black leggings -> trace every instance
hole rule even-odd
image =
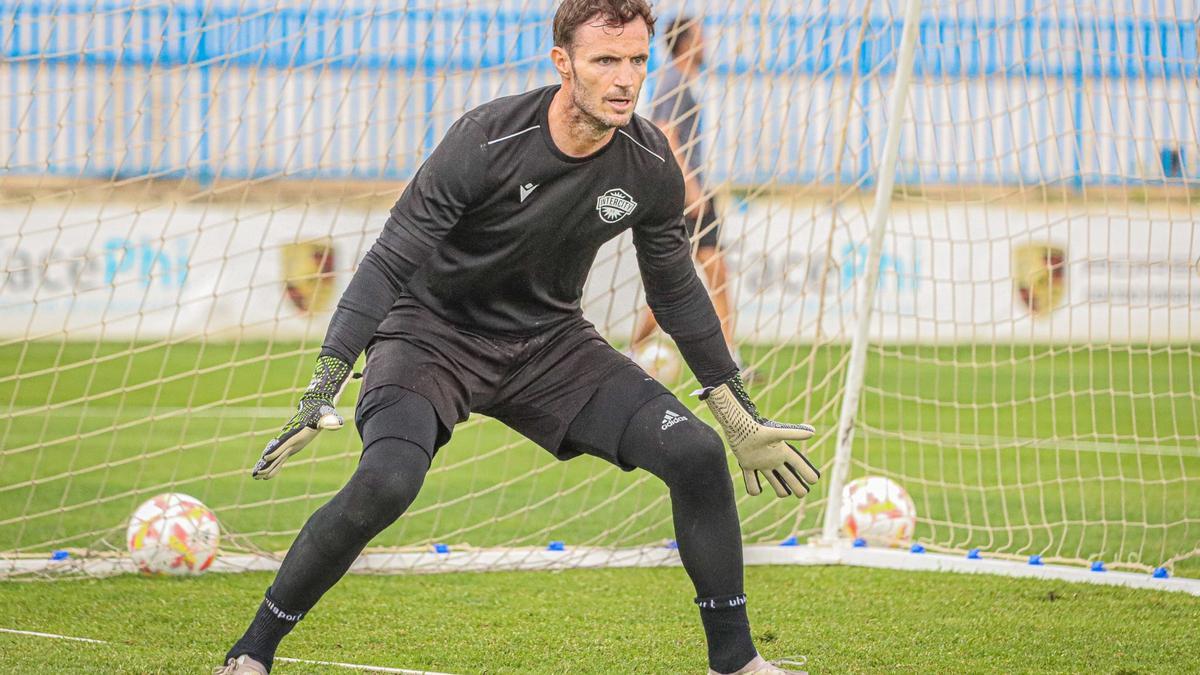
[[[724,444],[714,429],[693,418],[694,414],[673,395],[664,394],[647,402],[632,417],[621,438],[619,452],[622,463],[648,471],[663,481],[669,489],[677,544],[683,565],[694,585],[699,598],[743,594],[743,561],[739,520]]]
[[[393,522],[411,505],[420,490],[437,442],[438,424],[432,404],[420,395],[397,388],[386,396],[376,396],[361,429],[365,445],[359,466],[343,489],[309,518],[285,558],[269,592],[273,601],[288,612],[307,612],[332,585],[342,577],[369,541]],[[643,404],[630,418],[620,439],[618,454],[622,464],[647,470],[668,485],[680,556],[700,598],[743,594],[742,554],[739,522],[723,442],[713,430],[701,422],[674,396],[664,393]],[[594,429],[585,428],[594,424],[617,425],[621,420],[604,419],[605,405],[589,403],[567,432],[567,443],[574,437],[595,437]]]
[[[398,387],[388,387],[377,396],[363,402],[359,414],[366,412],[367,420],[359,429],[366,442],[358,467],[346,484],[333,498],[310,516],[286,555],[269,593],[277,604],[292,612],[307,612],[329,588],[344,575],[367,543],[403,514],[416,498],[430,465],[439,426],[432,405],[426,398]],[[363,411],[364,405],[377,408]]]

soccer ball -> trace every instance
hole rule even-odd
[[[140,571],[151,574],[184,575],[197,575],[207,569],[213,561],[218,550],[219,528],[215,514],[194,497],[181,493],[167,493],[156,496],[140,505],[133,514],[127,530],[127,544],[132,560]]]
[[[679,379],[681,372],[681,360],[675,350],[657,342],[653,342],[636,350],[633,359],[647,374],[663,383],[673,383]]]
[[[850,481],[844,488],[842,494],[843,533],[850,538],[862,538],[871,544],[895,547],[906,546],[911,543],[916,522],[916,508],[908,493],[897,483],[885,477],[869,476]]]

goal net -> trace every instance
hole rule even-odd
[[[808,452],[828,476],[840,455],[847,479],[878,474],[904,485],[918,509],[916,540],[933,550],[1078,563],[1103,560],[1111,566],[1197,575],[1200,556],[1200,91],[1194,2],[1014,0],[996,3],[926,0],[901,120],[886,106],[898,74],[904,3],[893,0],[658,2],[661,17],[692,16],[704,28],[706,63],[694,86],[704,120],[685,151],[696,154],[717,206],[741,360],[753,371],[751,391],[767,415],[818,427]],[[216,511],[225,553],[279,558],[311,512],[330,498],[353,471],[362,448],[353,429],[324,434],[271,482],[250,481],[249,470],[306,383],[333,307],[407,180],[459,114],[495,97],[558,82],[549,63],[551,0],[364,2],[357,0],[96,3],[0,0],[0,575],[22,574],[22,561],[108,559],[125,554],[125,525],[138,504],[164,491],[189,493]],[[378,552],[485,552],[584,551],[622,565],[631,550],[672,556],[670,501],[658,480],[586,457],[562,464],[493,420],[475,415],[440,450],[417,503],[370,545]],[[644,302],[628,235],[603,248],[584,294],[585,313],[618,348],[626,348]],[[737,493],[747,543],[807,542],[840,514],[841,492],[824,480],[803,502]],[[855,304],[868,268],[874,189],[888,171],[895,179],[871,307]],[[856,345],[866,373],[853,395],[851,441],[839,456],[837,428]],[[640,111],[664,96],[661,20]],[[901,136],[897,161],[883,163],[883,141],[893,125]],[[686,371],[669,385],[685,400],[696,385]],[[352,418],[355,385],[339,407]]]

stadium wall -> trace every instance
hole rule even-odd
[[[136,177],[189,178],[201,181],[298,178],[400,180],[408,178],[458,114],[488,99],[556,81],[547,59],[549,13],[544,9],[394,9],[354,3],[291,7],[249,3],[179,3],[140,5],[0,0],[0,127],[18,131],[0,138],[0,177],[25,175],[120,180]],[[897,183],[904,185],[1118,185],[1183,184],[1200,176],[1200,61],[1194,17],[1178,7],[1131,17],[1116,12],[1050,11],[1026,3],[1023,12],[923,17]],[[736,185],[871,184],[886,118],[881,100],[889,86],[900,26],[893,15],[869,15],[865,29],[851,2],[828,14],[779,13],[764,17],[732,2],[727,13],[704,15],[712,54],[703,86],[712,132],[705,149],[710,179]]]
[[[387,206],[356,208],[273,204],[110,204],[99,208],[64,201],[0,209],[0,220],[44,224],[15,236],[1,236],[0,336],[24,339],[98,337],[108,339],[276,338],[321,337],[330,310],[387,216]],[[879,340],[922,343],[1003,342],[1196,342],[1200,337],[1200,262],[1188,258],[1200,236],[1200,223],[1171,218],[1170,204],[1132,204],[1119,216],[1077,202],[1031,208],[1014,204],[950,203],[939,209],[902,201],[894,205],[883,254],[872,336]],[[865,273],[866,207],[857,201],[844,202],[835,213],[825,201],[765,198],[728,203],[724,219],[741,340],[764,343],[848,340],[853,331],[855,281]],[[641,287],[627,234],[603,247],[584,294],[585,313],[611,339],[624,342],[630,334]]]

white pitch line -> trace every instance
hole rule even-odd
[[[76,637],[54,634],[4,628],[0,628],[0,633],[4,633],[40,637],[97,644],[110,644],[106,641],[88,638]]]
[[[452,675],[447,673],[440,673],[433,671],[415,670],[358,664],[280,657],[276,657],[275,661],[329,666],[370,672],[391,673],[405,675]],[[4,633],[97,644],[111,644],[107,641],[95,639],[5,628],[0,628],[0,633]]]
[[[340,668],[360,670],[372,672],[393,673],[407,675],[451,675],[446,673],[439,673],[434,671],[414,670],[346,663],[290,658],[280,657],[276,657],[275,661],[331,666]]]

